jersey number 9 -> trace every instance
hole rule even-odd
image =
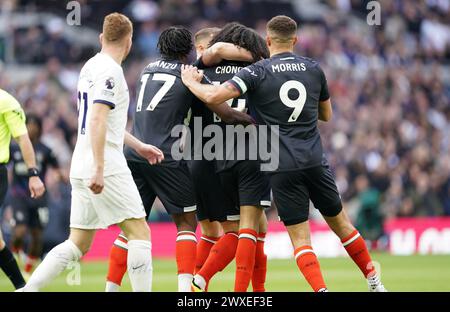
[[[307,97],[307,92],[305,86],[300,82],[295,80],[291,80],[284,83],[281,87],[279,93],[280,98],[282,103],[286,106],[294,109],[287,122],[295,122],[299,117],[304,107]],[[289,97],[289,92],[293,89],[298,90],[298,97],[294,100]]]

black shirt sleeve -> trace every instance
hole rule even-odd
[[[328,87],[327,80],[323,71],[320,67],[317,68],[319,68],[321,83],[321,88],[319,100],[321,101],[325,101],[329,99],[330,97]]]
[[[259,85],[264,77],[264,67],[256,63],[248,66],[239,71],[232,79],[227,82],[231,83],[240,91],[241,95],[245,93],[250,90],[250,91],[256,89]]]

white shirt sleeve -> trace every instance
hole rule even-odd
[[[115,108],[116,103],[117,99],[119,80],[119,76],[114,69],[106,70],[96,77],[94,82],[94,86],[93,103],[105,104],[111,107],[111,109]]]

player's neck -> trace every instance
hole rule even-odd
[[[121,49],[106,47],[102,47],[100,53],[105,54],[111,57],[114,61],[120,65],[122,64],[123,58],[123,51],[119,50]]]
[[[271,57],[278,54],[287,53],[293,53],[293,49],[285,48],[281,48],[277,49],[274,49],[270,50],[270,55]]]

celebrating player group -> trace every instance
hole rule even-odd
[[[272,198],[293,245],[295,262],[314,292],[328,292],[319,263],[311,244],[308,220],[310,200],[321,213],[367,281],[370,292],[386,291],[374,267],[364,240],[345,214],[333,176],[323,152],[318,126],[318,120],[326,122],[332,118],[332,106],[324,72],[315,60],[293,54],[297,40],[297,23],[287,16],[275,16],[267,24],[267,38],[263,38],[252,29],[237,23],[230,23],[221,28],[204,28],[193,35],[184,27],[169,27],[161,33],[158,43],[160,58],[147,65],[142,71],[137,87],[137,97],[131,134],[126,131],[127,115],[130,102],[129,91],[121,65],[131,50],[133,31],[132,22],[122,14],[114,13],[105,17],[100,37],[101,51],[85,63],[80,73],[78,83],[78,137],[72,159],[70,177],[72,192],[69,238],[52,249],[33,273],[21,291],[38,291],[47,285],[73,261],[77,261],[88,252],[96,231],[115,224],[122,230],[111,248],[105,291],[119,291],[124,274],[128,271],[133,291],[147,292],[152,290],[153,274],[150,230],[146,221],[156,197],[160,200],[177,227],[176,260],[178,271],[178,292],[207,291],[210,279],[236,259],[234,288],[235,292],[246,292],[251,284],[254,292],[265,292],[267,265],[264,243],[267,227],[265,208],[270,207]],[[277,159],[276,165],[264,169],[264,160],[254,156],[253,149],[266,144]],[[212,126],[224,135],[213,148],[205,136],[193,137],[200,127],[200,135],[210,132]],[[189,55],[195,47],[197,59],[192,65],[188,64]],[[240,129],[246,129],[242,141],[235,138]],[[271,132],[269,136],[258,135],[263,126]],[[214,157],[206,157],[205,150],[213,150]],[[198,223],[201,229],[202,237],[195,236]],[[174,129],[183,128],[179,135],[174,135]],[[236,130],[230,137],[228,129]]]

